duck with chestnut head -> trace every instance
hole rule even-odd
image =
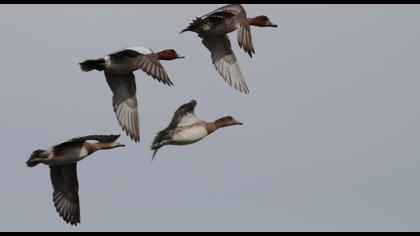
[[[62,143],[53,146],[44,150],[41,149],[33,151],[26,163],[27,167],[33,167],[42,164],[48,165],[50,169],[50,176],[53,189],[53,200],[56,210],[66,223],[73,225],[80,223],[79,188],[77,174],[77,162],[79,162],[95,152],[101,150],[107,150],[126,146],[115,141],[121,136],[119,135],[90,135],[85,137],[74,138]],[[87,141],[92,140],[96,141],[94,144]]]
[[[237,62],[236,57],[232,50],[230,41],[227,34],[237,30],[237,36],[239,45],[251,58],[255,52],[252,40],[251,30],[250,26],[263,27],[277,27],[277,25],[271,22],[267,16],[263,15],[252,18],[248,18],[245,9],[239,4],[231,4],[219,8],[201,17],[197,18],[186,28],[180,32],[191,31],[197,33],[205,47],[210,51],[213,64],[218,72],[229,85],[242,92],[249,93],[245,79]]]
[[[136,85],[134,72],[140,69],[157,80],[167,85],[172,86],[173,84],[159,60],[173,60],[185,57],[179,55],[174,49],[168,49],[155,53],[150,48],[142,47],[128,47],[98,59],[89,60],[79,63],[82,70],[86,72],[95,70],[104,72],[107,82],[113,93],[113,106],[116,117],[121,127],[134,142],[139,142],[140,138],[138,111],[138,101],[136,95]]]
[[[155,137],[150,149],[154,150],[152,161],[160,148],[166,145],[185,145],[192,144],[201,140],[218,129],[231,126],[242,125],[242,123],[229,116],[224,117],[212,122],[207,122],[202,120],[195,115],[194,110],[197,104],[196,100],[193,100],[179,107],[176,111],[168,127],[158,133]]]

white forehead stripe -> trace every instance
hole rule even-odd
[[[136,51],[138,52],[145,55],[148,54],[152,54],[153,52],[150,48],[140,47],[130,47],[126,49]]]

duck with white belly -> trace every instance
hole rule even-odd
[[[178,108],[173,117],[168,127],[158,133],[154,139],[151,149],[154,150],[152,162],[157,152],[162,146],[169,145],[186,145],[194,143],[201,140],[218,129],[220,128],[237,125],[242,125],[242,123],[237,121],[232,116],[227,116],[219,119],[213,122],[207,122],[200,119],[194,114],[194,109],[197,103],[194,99]]]

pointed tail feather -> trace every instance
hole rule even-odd
[[[160,148],[157,148],[153,149],[154,151],[151,161],[152,163],[154,161],[155,157],[156,154],[159,149]]]

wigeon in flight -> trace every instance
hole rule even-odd
[[[175,50],[169,49],[154,53],[151,48],[139,47],[129,47],[110,54],[107,56],[99,59],[89,60],[79,63],[83,72],[87,72],[93,70],[104,71],[107,82],[113,93],[113,108],[119,123],[122,128],[133,141],[138,142],[140,139],[138,115],[138,104],[136,96],[136,87],[134,71],[141,69],[146,73],[159,81],[170,86],[173,84],[159,60],[172,60],[185,57],[179,55]]]
[[[152,162],[157,152],[162,146],[169,145],[186,145],[194,143],[204,138],[215,131],[220,128],[237,125],[242,125],[242,123],[235,120],[233,117],[229,116],[221,118],[213,122],[207,122],[202,120],[195,115],[194,109],[197,103],[194,99],[178,108],[173,117],[168,127],[158,133],[154,139],[150,149],[154,150]]]
[[[249,91],[245,79],[237,62],[236,56],[232,50],[230,41],[227,34],[236,30],[238,30],[238,42],[240,47],[244,49],[246,53],[248,53],[251,58],[255,51],[253,46],[250,26],[267,27],[278,27],[270,21],[268,17],[263,15],[252,18],[248,18],[245,9],[239,4],[230,4],[217,9],[201,17],[197,18],[185,29],[180,33],[188,31],[196,32],[201,39],[202,37],[202,42],[206,48],[210,51],[213,64],[220,75],[227,81],[229,85],[242,92],[249,93]]]
[[[50,175],[53,188],[53,200],[56,210],[64,220],[64,221],[73,225],[80,223],[80,213],[78,189],[77,167],[77,163],[93,153],[99,150],[113,149],[119,147],[124,147],[124,145],[116,142],[120,135],[92,135],[88,136],[82,137],[72,139],[44,150],[38,150],[34,151],[26,163],[28,167],[33,167],[41,163],[49,166],[50,170]],[[89,143],[88,140],[93,140],[98,141],[95,143]]]

